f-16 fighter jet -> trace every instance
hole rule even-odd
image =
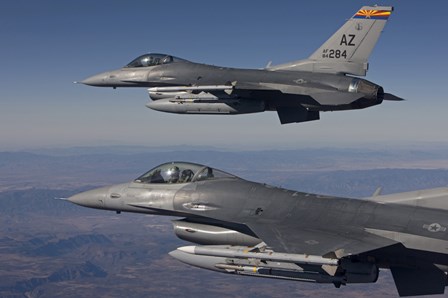
[[[400,296],[442,294],[448,284],[448,188],[439,188],[381,196],[377,191],[372,198],[356,199],[325,196],[284,189],[248,181],[207,166],[183,162],[172,162],[158,166],[129,183],[114,185],[84,192],[68,198],[70,202],[87,207],[107,210],[179,217],[173,221],[175,235],[197,245],[180,247],[170,253],[172,257],[190,265],[230,274],[321,283],[332,283],[337,287],[354,283],[373,283],[377,281],[380,268],[390,269]]]
[[[269,65],[262,69],[240,69],[201,64],[189,61],[169,55],[152,53],[139,56],[123,68],[95,75],[80,82],[87,85],[105,87],[147,87],[151,100],[146,106],[152,109],[164,112],[183,114],[237,114],[256,113],[266,111],[277,111],[281,124],[319,120],[319,111],[331,111],[361,109],[380,104],[384,100],[403,100],[385,92],[381,86],[358,77],[366,75],[368,68],[368,58],[393,10],[390,6],[364,6],[307,59],[274,66]]]

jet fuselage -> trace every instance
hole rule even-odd
[[[420,204],[408,204],[409,200],[427,197],[443,202],[448,196],[448,189],[444,188],[385,196],[379,196],[372,199],[356,199],[332,197],[289,190],[244,180],[230,175],[226,176],[200,179],[186,183],[149,183],[136,180],[132,182],[88,191],[69,198],[71,202],[87,207],[122,212],[127,212],[184,217],[189,221],[212,226],[219,226],[264,241],[275,251],[291,253],[311,253],[319,255],[338,252],[342,258],[350,258],[355,255],[358,260],[374,259],[379,267],[405,266],[411,258],[414,265],[432,263],[448,271],[448,235],[445,230],[448,225],[448,206],[444,209],[438,209],[430,204],[425,205],[425,200],[421,200]],[[285,241],[270,242],[262,236],[267,231],[259,232],[257,225],[276,225],[277,237]],[[343,249],[336,247],[332,241],[336,236],[359,239],[356,244]],[[214,239],[210,244],[219,245],[227,244],[228,238]],[[169,163],[161,166],[185,164],[189,163]],[[288,231],[288,235],[283,235],[281,230]],[[391,200],[398,200],[397,203],[387,203]],[[401,243],[399,239],[406,239],[405,243]],[[391,251],[383,249],[390,246]],[[315,236],[322,233],[325,237]],[[220,172],[213,168],[214,173]]]

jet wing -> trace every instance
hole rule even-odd
[[[308,96],[320,105],[336,105],[349,104],[360,98],[362,98],[364,95],[360,93],[343,92],[335,88],[325,85],[320,84],[315,82],[307,82],[302,86],[298,86],[286,84],[259,83],[263,87],[268,88],[271,90],[277,90],[286,95],[303,95]]]
[[[363,95],[359,93],[342,92],[334,88],[316,83],[312,83],[308,82],[305,86],[293,86],[285,84],[257,83],[239,84],[235,84],[232,94],[236,94],[240,97],[253,99],[264,100],[270,108],[277,111],[281,124],[305,122],[320,119],[319,111],[314,110],[310,110],[306,107],[332,106],[347,105],[363,97]]]
[[[228,84],[220,85],[175,86],[149,88],[148,92],[176,92],[185,91],[194,93],[207,92],[213,94],[218,97],[222,96],[223,92],[229,95],[236,95],[243,98],[257,100],[272,100],[274,103],[278,101],[280,106],[292,106],[296,104],[301,104],[305,103],[310,104],[331,105],[348,104],[364,96],[359,93],[342,92],[336,88],[331,87],[317,83],[308,82],[302,86],[294,86],[286,84],[260,83],[247,83],[229,82]]]
[[[302,229],[290,222],[277,225],[270,223],[250,223],[249,226],[256,234],[260,238],[270,247],[276,252],[283,252],[312,255],[316,255],[341,258],[341,257],[360,254],[378,249],[381,251],[389,249],[406,248],[394,241],[382,237],[378,237],[361,229],[353,229],[349,232],[339,233],[327,230],[327,231],[307,229]],[[436,266],[429,262],[417,268],[395,265],[390,267],[394,280],[396,286],[400,296],[443,294],[447,283],[446,274]]]
[[[309,107],[331,106],[348,105],[364,96],[360,93],[343,92],[335,88],[315,82],[306,82],[299,86],[295,86],[288,84],[260,83],[239,83],[235,81],[220,85],[171,86],[149,88],[148,91],[154,93],[188,92],[194,94],[199,94],[203,92],[211,94],[215,97],[218,104],[219,100],[238,99],[244,99],[258,101],[263,101],[268,110],[276,110],[282,124],[303,122],[316,120],[320,119],[319,112],[315,110],[309,110]]]
[[[328,230],[307,228],[301,227],[297,220],[297,219],[276,224],[255,222],[251,223],[247,223],[250,229],[271,248],[275,251],[282,252],[303,254],[320,255],[322,256],[333,253],[338,257],[358,254],[396,244],[397,242],[389,239],[374,235],[360,228],[352,228],[349,234],[345,228],[343,233],[336,230],[326,229]]]

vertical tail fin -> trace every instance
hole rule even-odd
[[[333,62],[338,61],[344,62],[347,61],[359,63],[367,63],[369,57],[385,25],[387,20],[393,9],[392,7],[374,7],[364,6],[334,34],[317,50],[308,58],[312,60]]]
[[[344,73],[365,76],[368,68],[368,59],[387,21],[393,10],[392,6],[364,6],[335,33],[318,49],[307,59],[277,66],[271,67],[272,70],[282,69],[289,70],[303,70],[319,72]]]

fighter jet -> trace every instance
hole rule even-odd
[[[380,195],[378,191],[371,198],[357,199],[325,196],[280,188],[244,180],[235,176],[208,166],[184,162],[169,162],[156,167],[131,182],[95,189],[74,195],[66,200],[82,206],[113,211],[172,216],[182,218],[173,220],[174,232],[179,238],[197,244],[178,248],[170,253],[172,257],[193,266],[230,274],[308,282],[333,284],[337,287],[354,283],[376,283],[381,268],[390,269],[400,296],[442,294],[448,284],[448,188],[439,188],[388,195]]]
[[[393,10],[391,6],[364,6],[307,59],[273,66],[269,64],[264,69],[240,69],[201,64],[185,60],[171,55],[154,53],[141,55],[120,69],[97,74],[80,82],[87,85],[103,87],[147,87],[151,101],[145,106],[158,111],[182,114],[237,114],[256,113],[266,111],[277,111],[281,124],[319,120],[319,111],[331,111],[361,109],[380,104],[384,100],[402,100],[401,98],[385,92],[382,87],[359,77],[366,75],[368,68],[368,58]]]

